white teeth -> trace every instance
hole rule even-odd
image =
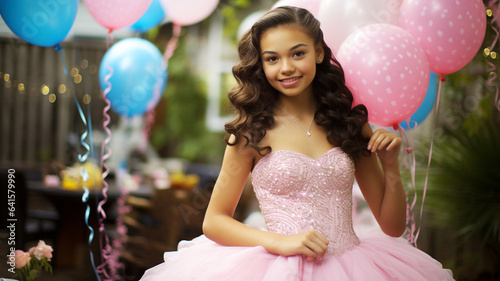
[[[288,79],[280,80],[283,82],[292,82],[298,79],[299,78],[292,78]]]

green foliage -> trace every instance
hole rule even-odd
[[[52,275],[53,271],[48,259],[45,257],[38,259],[34,254],[30,254],[31,259],[29,263],[23,267],[15,270],[14,277],[22,281],[33,281],[37,280],[39,276],[42,269]]]
[[[217,159],[221,158],[223,146],[223,134],[208,131],[205,125],[205,115],[207,103],[206,86],[202,79],[196,75],[193,69],[193,61],[187,56],[182,38],[179,38],[179,45],[170,59],[168,67],[168,80],[166,90],[162,99],[156,110],[157,114],[157,121],[152,129],[151,141],[155,149],[159,152],[162,157],[175,157],[185,159],[189,161],[206,162],[213,162]]]
[[[465,129],[455,131],[450,133],[434,147],[430,180],[432,184],[430,189],[428,198],[429,210],[434,213],[434,224],[442,226],[446,226],[457,230],[457,234],[465,239],[475,239],[483,245],[495,242],[499,244],[500,230],[500,151],[498,147],[500,143],[500,123],[495,120],[487,120],[478,126],[477,132],[471,134]]]
[[[491,27],[491,18],[488,18],[488,27],[483,45],[473,60],[461,70],[446,76],[442,84],[440,103],[435,121],[434,143],[431,159],[424,210],[428,214],[427,220],[423,222],[426,226],[447,234],[451,231],[454,235],[448,239],[454,242],[454,249],[450,250],[453,254],[440,261],[453,271],[457,280],[497,280],[500,275],[500,203],[500,114],[494,106],[495,95],[498,78],[490,81],[492,70],[498,74],[500,61],[487,56],[482,51],[493,42],[496,34]],[[417,162],[416,183],[420,199],[422,198],[430,148],[430,137],[420,137],[415,148]],[[403,173],[403,182],[410,182],[410,175],[408,171]],[[445,241],[432,241],[438,243]]]
[[[228,0],[228,4],[223,6],[221,11],[224,18],[224,28],[223,32],[226,37],[231,39],[235,44],[238,40],[237,35],[237,31],[241,22],[242,18],[242,12],[246,10],[251,6],[252,2],[249,0]]]
[[[431,228],[451,230],[455,235],[449,238],[457,242],[456,247],[457,254],[441,261],[451,268],[458,280],[475,280],[479,275],[484,274],[491,276],[500,275],[500,209],[500,114],[492,105],[492,97],[479,101],[477,109],[455,118],[453,122],[446,122],[451,116],[438,118],[437,128],[444,128],[441,134],[435,137],[431,160],[424,211],[430,215],[425,223]],[[417,148],[416,155],[420,161],[417,165],[416,178],[416,185],[419,190],[419,199],[422,197],[430,145],[430,139],[427,143]],[[410,176],[407,170],[403,175],[403,181],[410,182]],[[441,111],[454,104],[443,105]],[[480,105],[487,102],[486,106]],[[453,125],[455,121],[459,125]]]

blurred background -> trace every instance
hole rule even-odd
[[[500,106],[498,94],[498,1],[460,1],[471,8],[451,12],[465,16],[441,27],[432,17],[448,11],[445,0],[427,0],[436,12],[419,13],[412,1],[390,0],[337,1],[333,0],[247,0],[173,1],[165,0],[113,1],[109,0],[14,2],[0,1],[0,157],[2,197],[0,252],[8,259],[12,249],[26,251],[42,240],[53,249],[50,263],[54,274],[39,270],[38,280],[138,280],[146,269],[163,262],[163,251],[175,250],[180,240],[193,238],[201,234],[201,223],[221,163],[224,150],[224,123],[234,118],[226,96],[235,82],[230,68],[238,61],[236,46],[239,38],[266,11],[279,5],[295,5],[309,9],[321,21],[326,40],[344,67],[347,82],[359,100],[369,97],[366,81],[378,81],[377,74],[364,67],[362,61],[372,55],[376,69],[395,66],[390,71],[411,67],[424,75],[381,84],[395,92],[406,92],[411,84],[417,101],[410,101],[412,110],[398,116],[388,100],[381,105],[366,103],[373,116],[370,124],[399,131],[405,142],[401,156],[401,165],[410,213],[406,238],[452,270],[457,280],[500,280]],[[420,60],[403,59],[390,65],[382,57],[398,56],[398,52],[381,51],[388,33],[403,35],[419,43],[414,49]],[[235,215],[237,219],[259,228],[264,227],[251,187],[248,182]],[[355,185],[355,223],[359,232],[378,229]],[[12,278],[9,264],[0,263],[0,278]],[[444,34],[453,39],[443,45],[431,45]],[[434,56],[436,52],[448,53],[448,58]],[[353,75],[361,70],[363,79]],[[375,93],[385,89],[372,86]]]

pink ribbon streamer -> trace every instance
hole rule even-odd
[[[107,86],[103,93],[103,97],[106,104],[103,110],[103,118],[104,118],[102,126],[106,134],[101,147],[101,155],[100,166],[102,171],[102,180],[103,188],[102,192],[103,198],[98,204],[97,210],[100,215],[99,224],[100,240],[100,244],[102,263],[97,267],[97,271],[105,277],[105,280],[118,280],[121,278],[117,271],[124,266],[119,261],[119,252],[117,256],[116,250],[110,244],[110,240],[105,230],[104,221],[107,216],[102,206],[108,201],[108,194],[109,186],[106,179],[110,171],[105,162],[111,155],[111,149],[109,149],[108,145],[111,139],[112,133],[108,126],[111,120],[109,113],[111,105],[107,95],[112,90],[112,83],[109,81],[113,74],[113,68],[110,66],[106,66],[110,73],[105,76],[105,83]],[[108,50],[113,42],[112,30],[110,29],[106,38],[106,46]],[[105,269],[108,268],[109,272]]]
[[[438,86],[435,110],[435,115],[431,137],[430,150],[429,152],[427,168],[421,203],[418,227],[413,210],[417,201],[417,192],[415,178],[416,167],[415,154],[413,148],[413,138],[410,138],[411,144],[403,128],[400,127],[400,133],[404,138],[406,146],[406,154],[411,154],[412,158],[411,165],[407,164],[407,157],[405,154],[404,163],[406,168],[410,167],[412,185],[414,189],[414,197],[410,205],[409,200],[409,195],[406,191],[407,217],[406,223],[407,223],[406,231],[407,229],[407,240],[416,247],[421,228],[421,223],[422,221],[424,204],[427,191],[427,187],[432,156],[436,124],[436,120],[438,115],[439,103],[441,92],[442,82],[446,80],[442,74]],[[407,120],[408,127],[410,127],[409,120]]]
[[[172,27],[172,36],[168,43],[167,44],[164,54],[164,58],[166,63],[168,64],[168,61],[173,54],[177,46],[178,39],[181,33],[182,28],[181,25],[179,25],[174,23]]]
[[[155,115],[154,108],[161,96],[161,91],[160,93],[161,85],[161,81],[157,81],[154,88],[154,94],[153,99],[149,101],[148,106],[148,111],[146,114],[146,123],[143,130],[143,136],[146,141],[142,143],[141,147],[141,151],[146,151],[147,143],[153,122],[154,124]],[[172,26],[172,36],[166,46],[165,51],[163,55],[165,62],[165,67],[168,67],[168,62],[175,50],[177,46],[178,40],[182,30],[182,26],[174,23]]]
[[[149,101],[147,106],[148,110],[145,116],[146,120],[145,125],[143,130],[144,140],[145,140],[141,145],[140,149],[143,153],[146,150],[147,146],[147,140],[148,140],[152,125],[154,123],[155,117],[155,113],[154,108],[157,104],[161,97],[161,88],[163,83],[162,79],[158,79],[154,87],[153,92],[153,96],[151,100]],[[159,71],[164,72],[164,68]],[[166,69],[166,64],[165,67]]]
[[[414,214],[413,210],[416,204],[418,196],[415,181],[415,175],[416,167],[415,154],[413,148],[414,144],[413,142],[413,138],[408,138],[408,137],[404,129],[400,126],[399,126],[398,130],[400,133],[404,140],[404,145],[403,150],[405,154],[403,162],[405,166],[405,169],[410,169],[411,178],[412,184],[414,191],[414,195],[411,204],[409,202],[409,192],[406,192],[406,206],[407,204],[406,213],[406,219],[407,241],[417,247],[417,241],[415,233],[416,229],[416,223]],[[408,164],[408,155],[411,155],[411,162],[412,163]],[[411,128],[408,119],[407,121],[408,127]]]
[[[435,116],[433,124],[433,127],[431,135],[431,140],[429,153],[428,160],[426,175],[425,180],[423,191],[421,206],[420,211],[420,222],[415,235],[415,242],[418,238],[420,233],[420,225],[422,220],[424,203],[426,195],[429,173],[431,163],[432,155],[434,140],[435,133],[436,121],[438,114],[439,104],[441,92],[442,82],[445,81],[444,77],[445,76],[441,75],[441,79],[439,81],[436,101]]]
[[[486,70],[490,73],[490,77],[487,80],[487,85],[494,88],[495,90],[495,98],[494,105],[500,112],[500,93],[499,88],[497,83],[494,83],[495,79],[499,76],[496,74],[496,65],[490,61],[488,59],[487,61],[488,65],[491,67]],[[499,20],[497,17],[498,13],[495,13],[491,21],[491,27],[495,33],[495,36],[493,41],[489,48],[491,50],[493,50],[498,40],[499,36],[500,35],[498,29],[494,27],[496,26],[493,24],[500,25]],[[498,1],[494,0],[493,0],[488,3],[488,7],[491,11],[496,2]],[[500,8],[497,4],[497,9],[500,9]]]
[[[107,127],[110,123],[110,116],[108,112],[111,106],[109,100],[106,96],[111,90],[112,86],[109,80],[113,74],[113,68],[110,66],[108,66],[109,74],[105,76],[105,81],[107,88],[103,91],[103,95],[106,105],[103,110],[103,118],[104,116],[103,124],[103,128],[106,132],[106,136],[102,144],[101,149],[101,159],[100,164],[102,171],[102,182],[104,187],[102,193],[104,197],[104,200],[100,201],[98,205],[98,211],[102,216],[103,220],[107,216],[102,208],[102,206],[106,203],[108,196],[107,197],[108,185],[106,178],[109,173],[109,169],[105,162],[111,155],[111,150],[107,146],[109,143],[112,135],[111,130]]]

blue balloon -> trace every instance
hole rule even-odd
[[[110,101],[111,107],[115,112],[122,116],[130,117],[143,114],[156,106],[164,91],[167,83],[167,67],[162,55],[156,46],[146,40],[139,38],[128,38],[120,41],[113,45],[105,54],[101,62],[99,72],[99,79],[101,88],[107,99]]]
[[[64,40],[72,27],[76,17],[79,1],[73,0],[0,0],[0,13],[8,27],[20,38],[32,44],[47,47],[55,46]]]
[[[165,13],[161,4],[159,0],[153,0],[147,10],[139,20],[129,27],[134,31],[142,33],[148,31],[154,27],[160,24],[165,17]]]
[[[429,83],[427,91],[424,99],[419,107],[416,111],[410,118],[409,122],[408,122],[410,126],[408,126],[407,121],[403,121],[398,125],[405,130],[413,129],[424,121],[431,111],[434,106],[436,98],[437,88],[437,76],[434,72],[430,72]]]

